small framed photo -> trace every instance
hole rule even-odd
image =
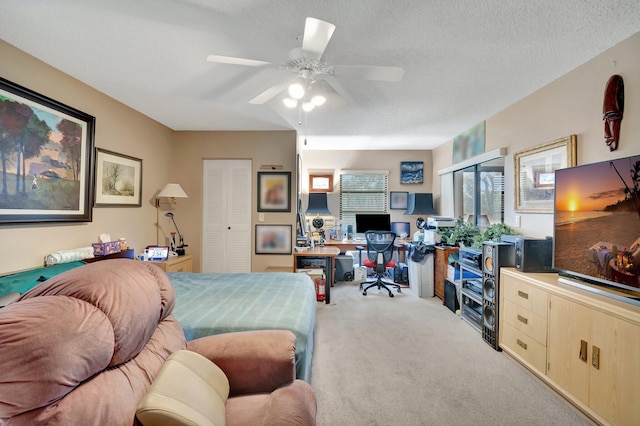
[[[309,192],[333,192],[333,174],[309,174]]]
[[[291,172],[258,172],[257,195],[258,193],[257,208],[258,212],[291,212]]]
[[[255,254],[279,254],[290,255],[292,252],[292,225],[256,225],[255,236]]]
[[[96,174],[95,207],[113,206],[126,207],[141,207],[142,185],[142,160],[122,154],[96,148]]]
[[[408,192],[396,191],[390,191],[390,200],[389,204],[391,209],[400,210],[406,210],[408,206]]]

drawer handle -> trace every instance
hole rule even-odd
[[[517,315],[517,319],[521,322],[525,324],[528,324],[528,320],[527,318],[520,315]]]
[[[597,369],[599,369],[600,359],[600,348],[594,345],[592,347],[592,366]]]
[[[528,293],[522,292],[524,291],[518,291],[518,296],[519,296],[525,299],[528,299]]]
[[[588,344],[586,341],[582,340],[580,342],[580,346],[579,359],[584,362],[586,363],[587,362],[588,354]]]
[[[523,348],[523,349],[527,350],[527,344],[522,341],[519,339],[517,339],[517,344]]]

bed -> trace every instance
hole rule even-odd
[[[262,329],[290,329],[296,336],[296,377],[309,382],[310,375],[316,317],[316,298],[314,284],[308,275],[282,272],[210,274],[178,272],[169,272],[168,275],[174,286],[176,293],[175,317],[182,324],[187,340],[214,334]],[[133,257],[133,250],[129,252],[63,263],[0,277],[0,307],[15,300],[18,296],[51,277],[89,262],[121,257]]]
[[[290,329],[296,336],[296,377],[309,382],[310,375],[316,315],[316,298],[314,285],[307,274],[277,272],[255,273],[210,273],[168,272],[176,292],[176,305],[174,309],[174,316],[182,325],[187,341],[204,336],[229,332],[263,329]]]

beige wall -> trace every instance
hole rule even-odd
[[[0,274],[41,265],[45,255],[53,251],[88,246],[101,233],[109,233],[115,238],[124,236],[137,251],[156,240],[155,194],[168,182],[179,182],[189,194],[189,199],[180,200],[175,208],[177,220],[195,258],[195,270],[200,268],[201,234],[202,159],[252,158],[254,177],[262,164],[283,164],[283,170],[292,170],[292,181],[296,183],[296,132],[175,132],[53,68],[0,41],[0,76],[96,117],[96,146],[143,159],[142,208],[93,208],[93,222],[49,225],[0,225]],[[513,153],[574,133],[578,135],[578,164],[640,154],[640,55],[640,33],[632,37],[512,106],[486,120],[487,151],[500,147],[507,147],[505,213],[506,222],[514,226],[513,173]],[[308,185],[308,169],[334,170],[334,184],[338,185],[340,169],[381,169],[390,171],[390,190],[414,192],[433,192],[437,201],[440,193],[439,170],[451,165],[451,141],[432,151],[309,151],[304,153],[302,183],[305,192]],[[616,72],[625,78],[625,109],[620,148],[611,154],[604,143],[601,114],[604,86],[608,78]],[[522,214],[521,233],[534,236],[552,235],[552,214]],[[425,164],[425,182],[421,185],[399,185],[399,163],[407,160],[422,160]],[[259,271],[270,265],[287,266],[292,264],[291,256],[253,256],[252,271]],[[291,213],[265,213],[265,223],[295,223],[295,207]],[[392,220],[415,222],[415,218],[408,219],[398,211],[392,211]],[[253,223],[258,223],[254,180],[252,213]],[[164,217],[160,222],[163,237],[173,229]],[[330,208],[337,215],[339,208],[335,193],[330,199]]]
[[[329,209],[338,224],[339,223],[340,207],[340,173],[349,170],[380,170],[389,172],[389,191],[403,191],[413,193],[427,193],[432,192],[432,166],[431,151],[415,151],[411,150],[403,151],[399,150],[379,151],[305,151],[302,155],[302,182],[301,180],[303,209],[306,209],[309,184],[309,171],[315,172],[319,171],[332,171],[334,188],[332,193],[328,195]],[[400,165],[401,161],[424,161],[424,182],[420,184],[400,184]],[[416,216],[405,216],[401,210],[390,210],[392,221],[410,222],[411,232],[416,231],[415,224]]]
[[[155,242],[155,208],[153,203],[154,195],[166,182],[166,172],[170,157],[170,150],[173,134],[169,129],[59,71],[41,62],[0,40],[0,76],[91,115],[96,117],[95,146],[143,159],[142,207],[114,208],[93,208],[93,222],[49,225],[0,225],[0,273],[4,273],[43,265],[44,255],[55,251],[89,246],[102,233],[110,233],[113,238],[126,237],[129,244],[138,249]]]
[[[640,154],[640,54],[640,32],[630,38],[508,108],[486,120],[486,152],[501,147],[507,147],[507,155],[505,163],[505,223],[515,227],[515,214],[521,215],[521,228],[517,230],[524,235],[539,237],[553,234],[553,214],[535,214],[515,213],[513,159],[513,154],[527,148],[537,146],[574,133],[578,136],[577,163],[582,164]],[[606,82],[612,74],[621,74],[625,83],[625,108],[619,148],[612,153],[604,143],[602,115],[603,94]],[[440,178],[437,171],[451,165],[452,151],[452,141],[433,150],[434,192],[440,193]]]
[[[176,219],[179,223],[181,233],[185,236],[185,242],[189,245],[188,252],[194,256],[194,270],[200,271],[202,246],[202,177],[203,159],[252,159],[252,224],[258,223],[257,200],[257,172],[261,170],[261,165],[282,165],[282,171],[292,171],[292,185],[291,192],[292,208],[290,213],[264,213],[264,224],[295,224],[296,143],[296,131],[249,132],[221,132],[176,132],[171,163],[168,173],[172,180],[180,184],[190,197],[186,199],[180,199],[175,207]],[[276,255],[252,255],[251,271],[262,271],[268,266],[293,266],[292,256]],[[252,225],[252,249],[255,253],[255,227]],[[295,226],[292,226],[292,237],[295,242]]]

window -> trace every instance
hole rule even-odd
[[[453,180],[454,186],[454,204],[455,216],[478,226],[484,227],[504,221],[504,158],[501,157],[470,166],[454,172]]]
[[[388,172],[374,171],[359,171],[341,174],[340,179],[340,219],[342,224],[347,224],[355,225],[355,213],[388,213]]]

